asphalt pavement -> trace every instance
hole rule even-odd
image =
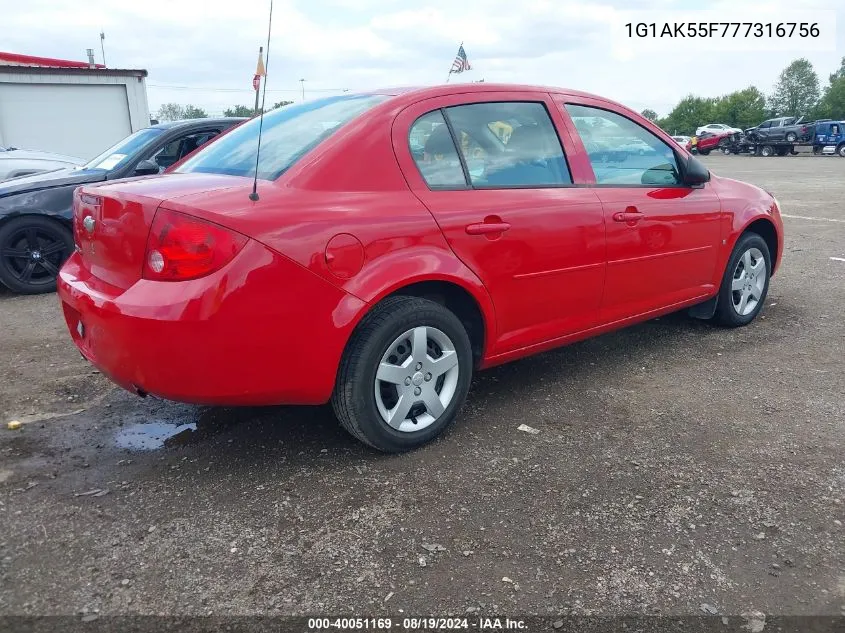
[[[2,379],[0,397],[0,614],[102,616],[113,614],[537,614],[542,616],[648,614],[845,614],[845,324],[845,160],[835,157],[758,158],[712,155],[704,159],[714,172],[765,186],[776,194],[785,213],[786,248],[761,317],[749,327],[727,331],[677,314],[481,373],[474,380],[467,406],[450,433],[420,451],[400,456],[382,456],[358,444],[335,423],[330,408],[205,409],[136,397],[113,386],[81,359],[68,337],[56,296],[21,297],[0,293]],[[4,427],[12,418],[24,422],[17,432]],[[517,430],[522,423],[540,431],[534,435]]]

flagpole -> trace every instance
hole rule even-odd
[[[453,70],[451,68],[447,77],[446,83],[448,84],[451,77],[451,75],[453,72]],[[461,41],[458,51],[460,52],[460,51],[463,46],[463,41]],[[454,63],[453,61],[453,65],[454,67]]]
[[[259,80],[258,85],[254,85],[255,91],[255,97],[254,116],[258,116],[259,102],[259,91],[261,79],[259,74]],[[263,60],[263,46],[260,46],[259,51],[259,58]]]

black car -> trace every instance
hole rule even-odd
[[[62,169],[14,178],[0,182],[0,282],[16,293],[33,294],[55,290],[58,270],[74,249],[71,223],[73,190],[79,185],[159,173],[216,136],[247,119],[231,118],[197,119],[158,124],[135,132],[81,167]]]

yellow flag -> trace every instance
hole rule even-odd
[[[266,73],[263,58],[263,46],[259,52],[258,60],[255,75],[258,76],[266,76]]]

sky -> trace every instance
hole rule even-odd
[[[267,92],[268,105],[284,99],[300,101],[303,81],[306,99],[341,92],[387,87],[475,81],[539,84],[578,89],[608,97],[639,110],[650,108],[664,116],[685,95],[717,96],[753,85],[770,94],[781,70],[797,56],[812,61],[824,85],[845,54],[845,0],[427,0],[424,4],[395,0],[274,0]],[[95,48],[97,61],[102,62],[99,33],[105,31],[105,59],[109,68],[146,68],[150,112],[167,102],[197,105],[215,116],[234,104],[252,105],[255,96],[251,86],[260,44],[266,47],[269,0],[0,0],[0,51],[84,61],[86,48]],[[797,42],[774,50],[742,38],[732,45],[746,50],[727,50],[718,41],[658,40],[626,40],[623,25],[632,20],[675,19],[680,11],[706,10],[723,22],[747,19],[778,21],[822,15],[825,40]],[[473,69],[450,77],[449,68],[462,41]]]

